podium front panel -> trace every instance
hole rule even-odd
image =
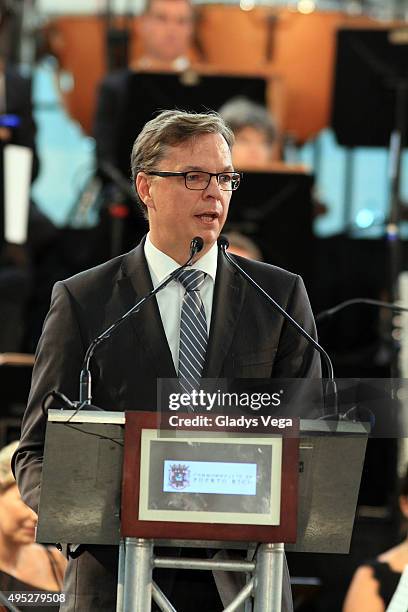
[[[298,423],[294,420],[286,436],[277,428],[260,426],[249,435],[235,426],[195,426],[186,424],[176,431],[162,422],[159,437],[157,433],[158,416],[150,413],[126,413],[124,469],[122,507],[122,536],[127,537],[221,541],[294,542],[296,537],[298,458]],[[245,472],[248,477],[246,482],[229,476]],[[190,492],[176,491],[177,483],[184,487],[188,481]],[[223,489],[217,480],[225,480]],[[147,441],[143,449],[143,437]]]
[[[121,476],[123,459],[125,414],[121,413],[97,412],[82,412],[74,417],[71,411],[50,410],[46,438],[37,539],[41,543],[67,542],[89,544],[118,544],[120,539]],[[298,438],[283,438],[282,487],[281,510],[294,524],[294,537],[285,541],[297,541],[294,545],[288,544],[286,549],[302,552],[348,552],[355,512],[368,431],[361,424],[346,422],[331,423],[326,421],[302,420],[300,424],[300,448]],[[219,538],[212,525],[195,524],[192,533],[187,533],[183,522],[139,521],[144,530],[139,536],[165,541],[172,540],[196,542],[205,541],[219,544],[223,541],[229,541],[229,547],[244,547],[244,541],[260,542],[264,526],[226,525],[232,531]],[[134,518],[138,515],[139,470],[132,464],[140,454],[140,437],[131,439],[130,450],[131,462],[124,466],[125,478],[130,479],[132,487],[128,489],[122,500]],[[297,500],[297,483],[292,482],[288,470],[293,461],[300,465],[300,474],[296,469],[296,477],[299,481],[299,500]],[[143,426],[154,429],[157,424],[157,413],[143,413],[149,415]],[[144,419],[141,413],[129,413],[131,419]],[[272,538],[278,527],[270,527],[269,533]],[[124,530],[129,527],[124,514]],[[250,529],[256,530],[252,535],[248,535]],[[168,525],[174,530],[170,536]],[[71,423],[62,423],[69,418]]]
[[[345,554],[349,552],[368,435],[366,427],[362,424],[344,421],[336,423],[301,420],[299,457],[300,461],[297,540],[295,544],[288,544],[286,550],[296,552],[325,553],[341,553]]]
[[[38,523],[36,540],[41,543],[120,544],[120,506],[124,427],[124,413],[92,412],[79,413],[71,423],[62,423],[70,417],[70,411],[49,411],[58,413],[50,416],[59,420],[49,420],[47,426]],[[108,420],[113,422],[102,422]]]

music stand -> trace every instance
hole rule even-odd
[[[227,231],[237,231],[253,239],[261,250],[265,261],[302,275],[306,279],[310,279],[313,253],[312,208],[312,190],[314,179],[312,175],[300,172],[245,172],[239,188],[233,195],[229,210],[228,220],[225,229]]]
[[[348,147],[388,147],[392,130],[404,128],[399,122],[407,117],[398,117],[396,111],[398,103],[397,99],[408,86],[408,42],[397,44],[397,29],[375,29],[340,29],[337,34],[337,47],[332,108],[332,126],[339,144]],[[403,115],[407,114],[406,106]]]

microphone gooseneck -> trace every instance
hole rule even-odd
[[[335,416],[338,412],[337,403],[337,392],[336,383],[334,377],[334,372],[333,365],[329,356],[325,350],[307,331],[280,306],[258,283],[231,257],[227,251],[229,245],[229,241],[225,236],[221,235],[218,240],[218,244],[221,250],[223,255],[227,260],[249,283],[252,286],[272,305],[274,309],[278,311],[319,353],[322,356],[326,366],[329,382],[329,386],[333,395],[334,409]]]
[[[135,305],[94,339],[89,346],[86,352],[80,375],[80,386],[79,401],[81,405],[90,405],[92,402],[92,383],[90,369],[90,361],[98,345],[106,340],[132,315],[138,312],[143,305],[164,288],[174,279],[176,279],[183,269],[191,264],[194,258],[202,249],[204,245],[204,241],[200,236],[196,236],[191,241],[189,258],[184,264],[175,270],[150,292],[139,300]]]
[[[350,306],[359,305],[368,305],[375,306],[381,308],[385,308],[397,312],[408,312],[408,307],[397,304],[390,302],[386,302],[374,299],[366,298],[354,298],[342,302],[331,308],[323,311],[317,314],[315,318],[316,322],[321,321],[334,315],[346,308]]]

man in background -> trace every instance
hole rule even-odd
[[[192,42],[194,27],[193,8],[190,0],[147,0],[140,24],[140,33],[143,52],[140,58],[130,65],[132,69],[166,70],[170,69],[179,70],[185,69],[189,63],[189,52]]]
[[[193,7],[190,0],[147,0],[144,11],[140,19],[140,39],[141,55],[126,68],[109,73],[100,83],[97,99],[93,130],[95,141],[98,173],[103,182],[103,209],[108,212],[108,225],[119,227],[121,245],[115,251],[123,252],[133,247],[146,231],[146,226],[130,197],[124,193],[112,171],[121,177],[123,182],[128,182],[128,161],[130,151],[124,149],[121,135],[126,131],[126,118],[130,112],[138,113],[138,108],[129,108],[132,95],[132,78],[135,73],[153,71],[164,72],[183,71],[189,66],[189,51],[192,44],[194,30]],[[115,209],[113,203],[120,203],[126,215],[125,219],[114,219],[112,213]],[[157,108],[168,107],[168,100],[160,101],[160,91],[157,91]],[[156,110],[152,107],[151,114]]]
[[[148,0],[140,24],[141,45],[143,50],[142,56],[133,63],[127,69],[115,71],[105,77],[100,85],[94,124],[94,134],[96,142],[97,159],[100,167],[101,162],[108,162],[117,168],[117,148],[119,144],[117,140],[118,131],[117,127],[121,120],[126,103],[128,80],[133,71],[144,70],[178,70],[186,68],[188,64],[188,53],[192,44],[193,32],[193,8],[190,0]]]

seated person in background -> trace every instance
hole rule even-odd
[[[38,160],[35,144],[35,125],[32,112],[31,95],[31,81],[23,76],[13,67],[6,64],[5,58],[2,54],[4,49],[0,53],[0,207],[0,320],[2,324],[0,328],[0,352],[17,352],[21,350],[24,331],[24,313],[32,287],[30,278],[29,255],[25,245],[15,245],[5,242],[4,203],[4,181],[3,158],[5,145],[12,144],[27,147],[33,151],[33,169],[32,174],[34,178],[38,171]],[[0,37],[5,36],[5,29],[7,22],[6,7],[2,5],[0,9]],[[2,125],[5,115],[12,115],[18,121],[14,127]]]
[[[145,7],[140,22],[140,34],[143,51],[143,55],[130,65],[133,70],[141,69],[166,70],[170,69],[181,70],[187,68],[190,62],[188,54],[192,41],[194,27],[193,8],[191,0],[146,0]]]
[[[34,542],[37,514],[22,502],[10,465],[12,453],[16,450],[18,442],[14,442],[4,447],[0,452],[0,590],[8,592],[13,591],[20,592],[52,592],[56,593],[61,592],[66,563],[61,553],[54,547],[45,547]],[[53,606],[36,606],[37,611],[44,610],[51,612],[59,609],[59,604]]]
[[[259,261],[263,261],[262,253],[256,243],[252,240],[246,236],[238,232],[229,232],[225,234],[229,242],[228,251],[233,254],[255,260]]]
[[[256,170],[267,168],[269,164],[277,159],[277,151],[278,141],[277,132],[274,120],[266,108],[243,97],[236,97],[225,104],[218,110],[221,116],[233,132],[235,137],[235,143],[232,150],[234,166],[238,169],[242,168]]]
[[[400,581],[402,573],[408,565],[408,538],[406,534],[408,522],[408,469],[402,481],[400,489],[399,505],[403,518],[403,523],[405,538],[402,543],[381,554],[375,559],[360,566],[355,573],[346,596],[342,612],[384,612],[387,608]],[[405,600],[404,610],[408,610],[408,604]]]
[[[281,144],[279,135],[273,118],[266,108],[243,97],[238,97],[232,99],[221,107],[218,112],[233,132],[235,137],[235,141],[232,152],[234,165],[237,170],[281,172],[305,172],[306,168],[301,164],[286,164],[281,158]],[[325,214],[329,208],[320,198],[317,192],[313,190],[313,217]]]

